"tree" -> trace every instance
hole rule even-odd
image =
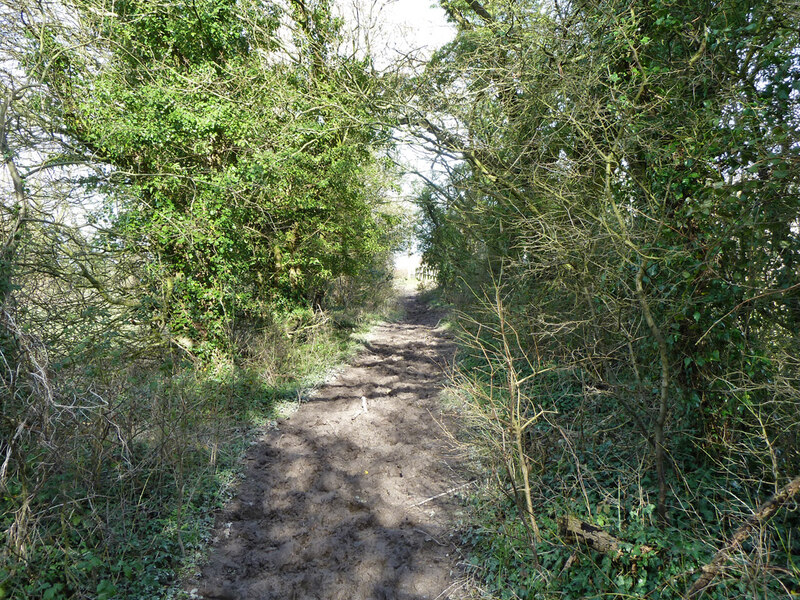
[[[2,153],[0,224],[0,528],[5,534],[0,556],[0,597],[109,597],[154,593],[191,541],[183,538],[198,506],[210,507],[219,460],[247,429],[246,414],[268,414],[270,399],[280,393],[264,382],[297,378],[298,364],[272,374],[269,365],[253,368],[250,353],[292,355],[305,337],[340,341],[332,320],[320,314],[347,293],[348,305],[364,304],[382,293],[396,219],[382,208],[393,176],[380,156],[389,143],[385,127],[370,113],[375,80],[368,57],[353,58],[339,52],[339,25],[326,3],[231,2],[220,0],[176,4],[79,0],[64,3],[0,2],[0,149]]]
[[[421,199],[428,231],[449,231],[446,238],[429,235],[426,257],[444,278],[464,279],[466,322],[469,339],[491,355],[499,346],[499,318],[523,337],[512,368],[495,365],[489,371],[502,379],[511,368],[525,377],[532,364],[556,364],[559,377],[541,376],[527,387],[532,416],[548,397],[562,413],[537,433],[583,431],[582,414],[606,415],[638,432],[652,464],[656,513],[664,526],[683,500],[670,498],[670,489],[696,494],[684,471],[696,460],[729,473],[736,462],[737,485],[758,497],[762,488],[776,489],[794,473],[791,461],[779,457],[797,456],[796,385],[795,337],[789,324],[798,289],[791,277],[799,248],[795,222],[798,204],[796,87],[798,45],[795,8],[783,3],[611,3],[567,4],[445,2],[445,7],[459,28],[459,37],[429,65],[426,93],[415,121],[425,137],[464,161],[457,175],[429,189]],[[598,458],[611,432],[600,429],[584,447]],[[498,284],[507,310],[501,315],[483,300],[496,297]],[[565,395],[583,399],[578,406],[566,402]],[[721,458],[705,463],[709,451]],[[702,489],[707,498],[723,493]]]
[[[64,61],[43,76],[58,100],[70,136],[90,149],[95,159],[112,167],[100,190],[114,202],[110,207],[116,244],[150,258],[142,304],[151,307],[151,317],[192,352],[223,344],[233,314],[263,315],[265,306],[283,308],[321,303],[328,282],[340,275],[354,275],[364,270],[383,242],[385,225],[365,189],[381,134],[364,119],[365,99],[339,95],[335,84],[344,78],[368,81],[367,63],[331,55],[336,26],[325,5],[292,4],[294,13],[278,5],[235,5],[215,1],[189,10],[145,2],[105,5],[78,3],[73,7],[86,27],[97,36],[96,49],[88,56],[63,48]],[[284,25],[294,32],[294,45],[286,46]]]

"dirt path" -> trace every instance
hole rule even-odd
[[[450,494],[425,502],[429,498],[465,483],[454,470],[457,461],[438,423],[442,419],[437,397],[455,347],[438,325],[442,313],[429,309],[412,296],[403,300],[407,315],[401,322],[378,325],[365,351],[333,381],[320,388],[300,410],[251,448],[247,456],[248,466],[237,497],[218,518],[214,549],[199,581],[190,585],[207,599],[357,600],[411,600],[456,598],[455,548],[450,537],[457,504]]]

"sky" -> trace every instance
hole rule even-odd
[[[432,52],[452,39],[456,30],[447,22],[444,11],[435,0],[337,0],[337,5],[347,23],[353,28],[359,30],[361,43],[365,45],[367,38],[377,67],[384,68],[401,56],[411,53],[419,54],[421,58],[428,58]]]
[[[415,65],[420,69],[434,51],[451,41],[456,35],[456,28],[447,21],[445,13],[436,0],[338,0],[337,4],[350,28],[360,31],[356,37],[363,48],[369,46],[377,69],[384,69],[404,56],[412,55],[416,58]],[[420,152],[419,148],[400,146],[401,159],[410,162],[412,167],[422,172],[428,172],[430,159]]]
[[[444,10],[431,0],[397,0],[390,5],[387,18],[390,22],[397,23],[398,30],[406,30],[406,37],[403,41],[409,49],[420,49],[424,57],[428,58],[434,51],[452,40],[456,33],[455,27],[447,22]],[[418,171],[434,179],[433,156],[415,145],[402,145],[399,149],[399,160],[407,164],[410,169]],[[416,187],[422,182],[416,175],[408,174],[403,178],[400,201],[406,210],[416,210],[409,200],[413,198]],[[400,270],[406,269],[412,271],[419,266],[421,258],[415,249],[410,253],[404,253],[396,258],[396,267]]]
[[[401,36],[397,41],[397,45],[404,44],[405,48],[399,47],[400,51],[421,50],[427,57],[435,50],[452,40],[455,34],[455,28],[446,21],[445,12],[439,5],[430,0],[395,0],[388,4],[384,10],[386,15],[387,23],[393,23]]]
[[[338,6],[347,24],[360,33],[355,37],[364,48],[370,49],[376,68],[383,69],[407,55],[414,55],[420,68],[433,52],[453,39],[456,33],[455,27],[448,22],[444,11],[435,0],[338,0]],[[432,164],[434,156],[426,153],[410,139],[398,146],[397,159],[411,171],[417,171],[431,178],[435,171]],[[402,178],[400,195],[395,201],[401,204],[403,211],[414,211],[415,207],[411,201],[421,181],[418,176],[410,173]],[[406,251],[396,257],[396,267],[401,271],[412,270],[419,264],[419,257],[413,250],[410,256]]]

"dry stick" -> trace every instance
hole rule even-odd
[[[618,557],[623,554],[623,546],[624,540],[617,538],[600,528],[571,515],[567,515],[559,520],[559,531],[567,540],[585,544],[594,549]],[[655,548],[642,544],[638,546],[642,554],[656,552]]]
[[[685,596],[685,600],[691,600],[700,597],[716,576],[727,559],[730,551],[739,545],[751,535],[753,529],[770,518],[788,501],[800,491],[800,476],[798,476],[766,502],[736,530],[730,542],[717,552],[710,563],[702,567],[702,574],[695,582]]]
[[[507,335],[504,310],[499,285],[495,283],[495,298],[494,305],[498,317],[501,337],[503,345],[502,349],[505,359],[507,372],[507,383],[510,400],[515,403],[512,410],[511,421],[512,431],[516,448],[516,456],[523,479],[523,490],[526,507],[534,538],[533,551],[534,563],[538,565],[538,560],[536,546],[541,540],[540,530],[534,513],[529,472],[529,463],[523,442],[523,434],[528,425],[536,420],[541,416],[541,412],[522,425],[522,396],[515,366]]]
[[[416,527],[413,531],[420,533],[426,536],[426,541],[432,541],[438,545],[443,547],[447,545],[439,540],[428,532],[424,530]]]
[[[433,500],[452,493],[468,486],[476,482],[475,481],[471,481],[464,484],[457,486],[438,494],[421,501],[414,504],[410,505],[410,507],[417,507],[427,503]]]
[[[464,587],[464,581],[457,581],[452,584],[443,590],[434,600],[440,600],[441,598],[445,598],[446,595],[458,588]]]

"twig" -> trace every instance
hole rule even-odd
[[[427,539],[436,543],[437,545],[442,546],[446,546],[446,544],[441,542],[432,535],[426,531],[422,529],[417,528],[413,531],[424,534],[427,538]]]
[[[728,558],[730,552],[744,541],[752,532],[754,528],[765,522],[775,514],[785,503],[793,498],[800,490],[800,477],[797,477],[765,503],[737,529],[729,543],[716,553],[711,562],[704,566],[701,574],[684,597],[687,600],[692,600],[701,596],[717,575]]]
[[[409,507],[417,507],[427,503],[433,500],[452,493],[468,486],[476,482],[473,480],[461,485],[452,488],[443,492],[411,505]]]
[[[781,294],[792,291],[800,287],[800,283],[798,283],[786,288],[775,290],[770,290],[744,300],[735,306],[724,315],[715,321],[695,343],[697,345],[708,335],[714,327],[730,315],[747,303],[775,294]]]
[[[366,397],[362,396],[361,399],[362,411],[358,413],[350,419],[354,420],[360,416],[368,413],[367,405],[366,401]]]
[[[439,600],[445,597],[446,594],[448,594],[458,588],[463,588],[466,584],[462,581],[456,581],[443,590],[434,600]]]

